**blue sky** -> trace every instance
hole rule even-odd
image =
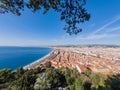
[[[120,45],[120,0],[87,0],[87,5],[85,6],[91,15],[90,21],[80,25],[82,27],[83,31],[77,35],[75,35],[69,36],[63,29],[65,23],[64,22],[60,20],[60,15],[52,10],[50,10],[47,14],[43,15],[41,10],[35,13],[30,12],[30,10],[25,10],[22,14],[21,16],[16,16],[9,13],[10,14],[1,14],[0,17],[0,46],[37,46],[56,45],[75,45],[94,44],[101,44],[116,45]]]

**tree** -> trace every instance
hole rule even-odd
[[[111,88],[113,90],[120,90],[120,74],[116,74],[116,75],[109,76],[106,81],[106,83],[107,87]]]
[[[34,82],[35,84],[36,77],[33,71],[31,70],[27,70],[29,71],[24,71],[24,74],[21,74],[21,76],[16,78],[16,80],[12,82],[10,86],[10,90],[33,90]],[[19,69],[20,71],[20,68]]]
[[[51,85],[48,78],[47,79],[47,75],[48,74],[44,73],[40,75],[36,80],[34,87],[35,90],[44,90],[52,88],[51,87]]]
[[[75,81],[75,90],[84,90],[84,88],[80,79],[81,78],[77,78]]]
[[[19,67],[16,71],[16,76],[15,77],[17,78],[22,76],[20,75],[23,75],[25,71],[24,70],[22,67]]]
[[[34,89],[37,90],[48,90],[59,87],[59,86],[66,85],[64,84],[65,82],[65,78],[62,73],[59,72],[59,70],[52,68],[47,68],[47,70],[43,73],[40,74],[36,80],[35,84],[34,85]]]
[[[82,30],[79,26],[78,28],[78,24],[80,24],[84,22],[89,20],[90,16],[90,15],[86,10],[84,7],[85,3],[86,5],[86,0],[0,0],[0,13],[2,14],[10,12],[14,14],[19,16],[20,14],[21,16],[21,11],[23,11],[27,6],[27,8],[32,10],[34,12],[39,11],[41,9],[45,10],[42,12],[45,14],[51,9],[55,10],[55,12],[59,12],[61,16],[61,20],[63,20],[66,24],[64,28],[64,30],[71,35],[72,34],[76,34],[82,31]]]
[[[13,78],[12,70],[10,69],[2,69],[4,70],[0,70],[0,84],[3,83],[7,82],[11,82],[14,77]]]

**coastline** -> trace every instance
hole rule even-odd
[[[61,67],[66,67],[71,69],[76,68],[81,74],[81,72],[85,72],[86,70],[90,70],[96,73],[109,74],[112,72],[113,73],[119,73],[120,71],[120,59],[119,59],[120,57],[118,52],[120,52],[120,48],[112,48],[98,47],[100,48],[96,47],[53,47],[51,52],[46,55],[43,57],[35,61],[34,62],[23,67],[26,71],[27,68],[28,70],[33,69],[44,66],[46,64],[44,63],[50,62],[52,66],[56,68]]]
[[[23,65],[23,69],[28,70],[26,69],[30,70],[28,69],[33,69],[37,66],[36,65],[40,64],[46,60],[47,60],[50,55],[51,57],[51,55],[55,50],[55,48],[50,48],[53,50],[46,55],[41,58],[36,60],[31,63],[24,66]]]

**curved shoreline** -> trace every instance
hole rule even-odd
[[[51,49],[53,50],[41,58],[36,60],[31,63],[24,66],[23,65],[23,69],[27,70],[25,69],[31,69],[35,68],[36,65],[41,63],[45,61],[54,51],[56,49],[52,48]]]

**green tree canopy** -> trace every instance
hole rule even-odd
[[[32,10],[33,12],[40,11],[38,10],[43,9],[43,13],[45,14],[51,9],[55,10],[55,12],[59,12],[61,16],[60,19],[64,21],[66,24],[64,28],[64,31],[65,29],[67,33],[72,34],[76,34],[82,31],[82,30],[79,26],[78,28],[78,24],[80,24],[84,22],[89,20],[90,16],[90,15],[86,10],[84,7],[85,3],[86,5],[86,0],[0,0],[0,13],[2,14],[10,12],[14,14],[19,16],[20,14],[21,16],[21,11],[23,11],[27,6],[27,8]]]

